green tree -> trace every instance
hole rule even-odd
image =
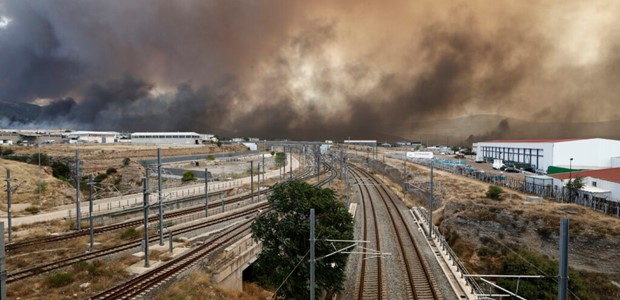
[[[283,284],[278,293],[278,297],[290,299],[309,299],[309,212],[311,207],[315,208],[316,216],[315,235],[317,239],[315,249],[316,257],[319,258],[335,251],[333,247],[340,248],[349,244],[342,243],[333,245],[324,239],[353,240],[353,219],[343,204],[337,202],[336,195],[332,189],[323,189],[298,180],[276,184],[268,200],[272,210],[258,217],[252,226],[252,233],[255,240],[262,242],[263,249],[254,265],[257,277],[262,284],[273,287],[277,287]],[[320,291],[334,292],[341,291],[346,277],[345,270],[347,255],[341,253],[316,260],[315,281],[317,290],[316,295],[321,295]]]
[[[494,185],[490,185],[492,186],[489,186],[487,191],[486,193],[486,197],[492,199],[499,199],[501,193],[504,193],[503,189],[502,189],[499,187]]]
[[[182,182],[186,182],[195,180],[195,177],[192,171],[188,170],[189,171],[185,171],[182,176]]]
[[[62,180],[64,180],[68,179],[71,175],[72,170],[71,170],[67,164],[59,161],[56,161],[52,163],[52,168],[53,176]]]
[[[275,165],[279,167],[281,167],[285,165],[287,160],[286,157],[285,153],[281,152],[277,152],[274,157]]]
[[[43,166],[49,166],[50,164],[50,160],[49,156],[43,153],[35,153],[30,156],[29,163],[32,164],[36,165],[39,164],[39,157],[40,159],[40,164]]]
[[[585,186],[584,179],[583,177],[579,176],[569,181],[566,185],[567,188],[569,193],[569,201],[573,201],[577,196],[577,191],[581,189]]]
[[[579,176],[569,181],[566,186],[570,189],[575,189],[577,190],[582,188],[585,186],[584,179],[583,177]]]

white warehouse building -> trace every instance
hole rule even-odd
[[[70,143],[84,142],[87,143],[100,143],[104,144],[111,143],[115,143],[119,136],[118,132],[91,131],[75,131],[67,134]]]
[[[607,139],[595,138],[590,139],[557,139],[535,140],[497,140],[477,143],[476,161],[498,159],[531,165],[534,169],[546,171],[551,166],[576,169],[596,169],[611,168],[617,161],[617,157],[620,157],[620,141]]]
[[[202,138],[200,134],[193,132],[137,132],[131,134],[131,143],[134,144],[163,145],[161,144],[176,145],[202,145]]]

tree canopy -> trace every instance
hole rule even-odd
[[[331,253],[350,244],[337,242],[333,245],[324,239],[353,240],[353,218],[342,203],[337,202],[335,192],[331,189],[323,189],[298,180],[294,180],[275,185],[273,191],[268,200],[272,210],[258,217],[252,227],[252,233],[255,240],[262,242],[263,249],[254,265],[257,277],[262,284],[276,288],[283,284],[276,296],[282,298],[309,299],[309,224],[310,208],[314,208],[316,217],[315,235],[316,239],[315,248],[316,259],[315,272],[316,296],[320,295],[322,290],[333,292],[341,291],[346,277],[345,270],[347,255],[341,253],[324,258],[320,258]]]
[[[276,166],[281,167],[285,165],[287,160],[286,156],[284,152],[277,152],[274,157],[275,163]]]
[[[580,189],[584,187],[585,185],[584,178],[580,176],[577,176],[577,177],[569,181],[566,186],[569,188],[574,189]]]

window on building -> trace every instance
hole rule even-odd
[[[596,181],[592,181],[592,185],[593,187],[597,187],[597,182]]]

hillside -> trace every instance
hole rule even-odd
[[[472,273],[483,274],[510,274],[513,270],[507,270],[506,258],[518,256],[517,263],[522,273],[540,274],[540,270],[526,270],[527,263],[537,259],[541,262],[549,263],[558,258],[559,224],[561,218],[570,218],[569,265],[575,277],[574,284],[582,284],[581,289],[582,295],[587,294],[586,299],[619,299],[620,290],[613,282],[620,283],[620,254],[615,250],[620,243],[620,219],[597,212],[575,204],[567,204],[546,200],[541,203],[526,202],[524,194],[506,189],[500,200],[492,200],[484,197],[489,184],[439,170],[435,170],[435,181],[438,187],[433,220],[451,246]],[[417,181],[422,181],[429,176],[429,170],[425,167],[417,165],[408,165]],[[402,167],[388,169],[391,178],[402,178]],[[425,202],[409,198],[406,204],[427,206]],[[553,276],[557,274],[557,270],[546,270],[547,275]],[[400,190],[400,184],[394,184],[394,188]],[[397,164],[403,164],[398,161],[393,162]]]
[[[409,139],[416,140],[432,144],[449,144],[465,142],[466,145],[474,142],[492,139],[499,139],[506,138],[510,139],[553,138],[587,138],[594,137],[620,139],[620,132],[616,130],[620,125],[620,120],[599,122],[578,123],[562,122],[547,122],[543,119],[532,121],[504,117],[500,115],[476,115],[464,117],[394,124],[394,132]]]
[[[36,120],[40,113],[42,108],[40,106],[26,103],[16,103],[0,101],[0,119],[5,118],[11,122],[15,122],[26,123]]]

